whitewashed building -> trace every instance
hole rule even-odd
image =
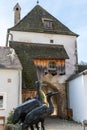
[[[21,9],[18,3],[17,3],[14,8],[14,25],[12,28],[8,29],[6,46],[10,46],[10,47],[14,48],[19,57],[23,67],[23,88],[28,89],[32,89],[33,86],[35,86],[35,80],[37,80],[36,75],[36,70],[37,72],[37,76],[39,80],[45,81],[53,86],[52,90],[59,91],[60,95],[59,94],[56,101],[57,115],[62,118],[66,118],[67,116],[67,91],[66,80],[72,75],[77,73],[78,69],[78,64],[77,43],[77,39],[78,35],[72,31],[57,19],[39,5],[37,4],[21,21],[20,19],[20,15]],[[46,92],[51,90],[50,85],[48,85],[46,89]]]
[[[78,63],[77,45],[77,39],[78,35],[77,34],[73,32],[67,27],[57,19],[50,14],[44,9],[41,6],[37,5],[21,20],[20,18],[21,14],[21,8],[19,4],[17,3],[14,8],[14,27],[8,29],[7,37],[7,41],[6,46],[10,45],[9,44],[8,41],[19,42],[23,43],[24,42],[29,44],[30,43],[46,44],[51,45],[63,45],[69,57],[69,59],[65,61],[66,69],[65,81],[70,75],[75,74],[78,69],[77,67]],[[63,81],[64,83],[64,80]]]
[[[7,47],[0,47],[0,118],[1,116],[5,117],[6,120],[8,116],[11,111],[13,111],[13,109],[17,107],[21,102],[21,98],[22,78],[22,67],[20,62],[16,54],[15,53],[14,49]]]
[[[69,109],[70,107],[73,111],[73,117],[72,115],[73,120],[77,121],[78,122],[82,122],[83,120],[87,120],[87,70],[86,70],[82,72],[72,78],[69,82]]]

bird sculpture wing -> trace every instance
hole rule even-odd
[[[21,121],[22,122],[23,122],[27,113],[28,113],[34,109],[40,106],[40,102],[36,99],[32,99],[30,100],[29,100],[23,103],[15,109],[13,116],[13,120],[12,121],[14,124],[18,122],[20,119]]]
[[[47,106],[45,105],[43,105],[33,110],[27,114],[24,121],[24,125],[27,125],[28,126],[36,123],[39,122],[39,119],[42,118],[46,117],[47,110]],[[42,115],[42,113],[43,113],[43,114]]]

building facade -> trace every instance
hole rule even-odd
[[[20,104],[22,100],[22,94],[21,96],[22,86],[22,67],[20,62],[16,54],[14,56],[14,50],[12,48],[6,47],[0,47],[0,116],[6,117],[5,118],[7,121],[7,118],[10,112]]]
[[[43,81],[47,83],[47,87],[44,88],[44,91],[47,92],[52,90],[53,91],[58,91],[59,93],[54,102],[55,102],[56,114],[60,117],[64,118],[67,117],[67,106],[68,108],[67,101],[67,90],[66,81],[71,75],[75,74],[78,70],[77,63],[78,65],[77,46],[77,39],[78,35],[73,32],[67,27],[63,24],[57,19],[40,6],[36,5],[25,17],[16,24],[12,28],[8,29],[7,36],[7,41],[6,46],[10,46],[15,49],[15,50],[18,55],[23,67],[23,86],[26,90],[27,88],[34,89],[35,89],[34,84],[35,84],[35,80],[39,80]],[[16,11],[13,13],[20,13],[20,5],[19,7],[18,4],[15,7]]]
[[[84,70],[84,71],[80,73],[77,75],[76,75],[70,79],[69,84],[69,92],[68,90],[69,94],[69,101],[68,99],[69,105],[68,103],[69,107],[70,108],[73,110],[73,114],[72,119],[78,122],[81,122],[82,124],[83,120],[86,120],[87,118],[87,70]]]

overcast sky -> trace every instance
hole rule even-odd
[[[45,9],[55,17],[59,20],[70,29],[74,32],[80,35],[79,36],[77,39],[78,49],[78,56],[79,62],[82,61],[83,61],[87,62],[87,0],[39,0],[39,5],[41,6]],[[0,46],[5,46],[6,42],[6,39],[7,29],[13,26],[14,24],[14,15],[13,8],[17,2],[20,4],[21,8],[21,19],[36,5],[37,1],[38,0],[0,0]]]

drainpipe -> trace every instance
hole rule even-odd
[[[9,38],[10,35],[11,37],[11,39],[10,40],[13,41],[13,34],[9,33],[7,33],[6,42],[6,47],[10,46],[8,44],[9,40],[8,42]]]
[[[78,71],[78,60],[77,47],[77,41],[75,41],[75,50],[76,62],[76,74]]]
[[[18,106],[21,102],[22,104],[22,75],[21,70],[18,70],[18,76],[19,80],[18,89]]]

